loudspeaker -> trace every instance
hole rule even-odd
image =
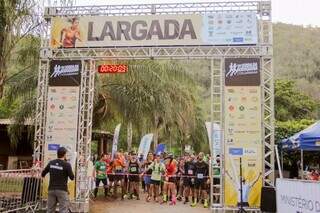
[[[263,212],[276,212],[276,192],[274,187],[262,187],[261,193],[261,197],[260,210]]]

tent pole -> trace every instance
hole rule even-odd
[[[303,179],[303,174],[304,170],[303,166],[304,168],[303,155],[304,154],[302,148],[301,150],[301,163],[300,161],[301,169],[301,179]]]
[[[276,158],[278,166],[279,174],[279,175],[281,179],[283,178],[282,169],[281,165],[280,164],[279,154],[278,150],[278,146],[276,145],[275,144]]]
[[[283,170],[283,163],[284,165],[283,159],[284,161],[283,156],[283,149],[281,149],[281,167]]]

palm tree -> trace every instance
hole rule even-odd
[[[23,47],[26,37],[34,35],[39,32],[41,24],[37,9],[37,2],[33,0],[1,0],[0,3],[0,98],[2,98],[4,91],[4,86],[7,80],[10,69],[13,69],[21,71],[22,70],[28,69],[33,66],[32,61],[25,60],[25,62],[21,63],[19,68],[16,65],[16,59],[19,58],[19,52]]]
[[[160,62],[143,60],[137,61],[122,62],[128,64],[129,68],[129,72],[124,75],[113,75],[97,76],[95,86],[94,111],[94,127],[97,128],[103,126],[112,120],[118,120],[126,124],[128,134],[127,140],[128,144],[132,144],[132,135],[133,129],[136,130],[134,135],[146,133],[150,131],[154,133],[154,149],[157,145],[159,136],[164,137],[168,136],[172,139],[176,140],[180,137],[183,145],[198,126],[197,125],[197,120],[202,119],[196,111],[197,107],[197,103],[195,96],[197,90],[192,79],[190,77],[178,63],[170,61]],[[31,69],[18,75],[14,75],[10,80],[7,86],[6,100],[10,103],[17,101],[22,104],[16,111],[15,116],[15,120],[21,123],[26,119],[33,116],[35,103],[35,92],[37,75],[35,70]],[[14,125],[11,132],[16,140],[17,133],[19,125]]]
[[[127,64],[130,68],[126,75],[117,75],[104,77],[104,90],[102,92],[107,96],[111,96],[111,100],[117,107],[120,111],[124,112],[123,116],[130,127],[133,122],[137,127],[145,126],[149,126],[149,131],[151,130],[154,134],[154,146],[157,147],[158,139],[161,130],[167,123],[174,123],[184,131],[192,127],[195,119],[193,111],[195,103],[190,85],[194,82],[190,78],[179,65],[171,62],[162,63],[153,61],[132,61]]]

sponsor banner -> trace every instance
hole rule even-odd
[[[225,85],[228,86],[259,86],[260,84],[260,59],[258,58],[229,58],[225,59]]]
[[[138,156],[139,156],[143,155],[143,159],[145,160],[147,159],[147,155],[150,149],[150,146],[153,138],[153,134],[152,133],[150,134],[144,135],[141,140],[138,151]]]
[[[51,61],[50,65],[49,80],[49,86],[79,86],[80,84],[81,74],[81,61],[79,60],[75,61],[59,60],[53,60],[55,61]]]
[[[92,16],[70,17],[54,17],[52,20],[51,37],[50,44],[52,48],[96,47],[143,46],[194,45],[227,45],[250,44],[257,44],[258,40],[257,23],[257,17],[255,12],[240,12],[234,11],[232,12],[220,12],[204,15],[200,14],[176,15],[156,15],[134,16]]]
[[[219,125],[215,123],[214,122],[212,126],[212,122],[205,122],[206,127],[208,135],[210,147],[210,150],[211,152],[214,156],[222,154],[221,153],[221,129],[220,125]],[[212,139],[213,137],[213,141]]]
[[[67,86],[65,87],[61,86],[57,87],[50,86],[48,89],[48,93],[46,129],[46,135],[44,155],[44,165],[47,165],[48,162],[57,158],[57,151],[60,147],[64,147],[68,150],[67,155],[68,162],[71,164],[73,171],[75,171],[76,165],[75,166],[76,158],[76,149],[78,129],[78,121],[79,99],[80,88]],[[70,197],[74,197],[75,184],[74,181],[68,181],[68,188],[70,195]],[[48,182],[49,178],[47,176],[44,182],[44,196],[47,196],[47,192]]]
[[[121,124],[118,124],[115,129],[113,140],[112,151],[112,161],[114,158],[114,156],[117,151],[117,149],[119,137],[120,132]]]
[[[305,181],[289,179],[277,179],[276,184],[276,194],[277,208],[277,212],[282,213],[316,213],[320,212],[320,186],[319,182],[309,181]]]
[[[203,19],[203,35],[205,36],[204,40],[211,44],[254,44],[258,43],[257,21],[257,17],[255,12],[251,12],[241,11],[243,12],[238,12],[214,13],[205,15]]]
[[[242,160],[242,173],[246,183],[243,183],[243,202],[247,203],[250,207],[259,207],[260,201],[262,182],[262,167],[263,163],[262,146],[261,106],[261,88],[257,86],[245,86],[241,87],[237,86],[226,86],[225,89],[225,134],[225,141],[224,145],[225,149],[225,169],[226,173],[225,180],[225,202],[226,206],[235,207],[239,204],[241,199],[240,192],[240,157]]]

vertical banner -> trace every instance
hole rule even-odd
[[[259,207],[261,194],[262,180],[262,167],[263,163],[262,142],[262,121],[261,108],[262,100],[261,96],[260,69],[260,58],[231,58],[225,60],[225,113],[225,141],[224,145],[225,159],[225,205],[232,207],[240,206],[241,200],[241,193],[240,189],[242,184],[242,205],[246,207]],[[240,157],[242,160],[242,180],[240,176]]]
[[[128,122],[127,129],[127,147],[128,145],[127,150],[129,152],[130,152],[132,147],[132,122]]]
[[[121,124],[118,124],[115,129],[113,140],[112,151],[112,161],[114,158],[114,156],[117,151],[117,149],[119,137],[120,132]]]
[[[207,130],[209,142],[210,150],[212,155],[216,156],[221,154],[221,129],[220,125],[219,125],[215,123],[212,124],[212,122],[205,122],[205,125]],[[212,139],[213,137],[213,141]]]
[[[143,159],[146,160],[148,152],[149,152],[151,143],[153,138],[153,134],[152,133],[150,134],[144,135],[141,140],[138,151],[138,156],[143,155]]]
[[[44,167],[50,161],[57,158],[57,150],[61,147],[65,147],[68,151],[67,158],[74,172],[75,170],[77,140],[78,128],[79,104],[80,92],[81,68],[81,61],[73,61],[53,60],[50,64],[48,89],[47,104],[46,127],[45,136],[46,134],[44,153]],[[71,198],[74,197],[75,187],[74,181],[68,181],[68,187],[69,193]],[[44,186],[43,188],[44,196],[46,196],[48,191],[48,182],[49,178],[47,177],[44,181]]]

